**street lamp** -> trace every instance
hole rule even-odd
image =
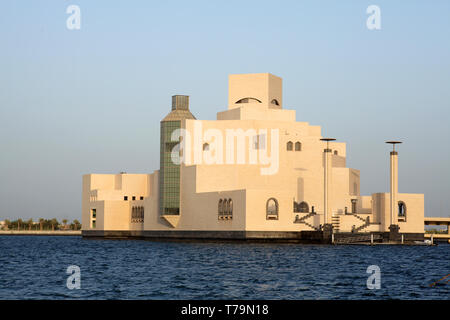
[[[326,149],[324,149],[324,228],[327,227],[329,228],[329,217],[331,214],[331,209],[329,205],[329,201],[330,187],[332,183],[331,181],[332,171],[332,151],[329,147],[329,141],[334,141],[337,139],[331,138],[323,138],[319,140],[326,142]]]
[[[395,213],[396,202],[398,190],[398,153],[395,149],[396,144],[401,144],[401,141],[386,141],[387,144],[391,144],[393,146],[393,150],[390,153],[390,225],[389,229],[392,235],[392,240],[396,240],[394,234],[398,233],[399,229]]]

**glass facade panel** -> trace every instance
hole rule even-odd
[[[172,141],[171,136],[174,130],[181,128],[181,121],[161,121],[160,170],[160,214],[169,215],[178,215],[180,211],[180,165],[173,162],[171,154],[174,148],[180,141]]]

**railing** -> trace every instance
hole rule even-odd
[[[318,230],[320,229],[305,221],[305,220],[317,214],[318,213],[313,211],[300,218],[299,219],[299,215],[296,215],[294,222],[295,223],[301,223],[306,225],[316,231],[320,231]]]

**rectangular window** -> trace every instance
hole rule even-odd
[[[91,209],[91,228],[96,228],[96,209],[94,208],[95,209]]]
[[[124,196],[124,201],[127,201],[128,200],[128,196]]]
[[[266,136],[265,134],[261,134],[253,137],[253,149],[260,149],[265,150],[266,146]]]
[[[135,196],[132,196],[132,199],[133,201],[137,199],[136,198]]]
[[[352,205],[352,213],[358,213],[356,212],[357,210],[357,201],[356,199],[352,199],[351,201]]]
[[[143,200],[145,198],[142,196],[141,195],[140,200]]]

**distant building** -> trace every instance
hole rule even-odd
[[[397,153],[392,154],[391,193],[376,193],[366,196],[360,194],[360,170],[346,167],[346,143],[322,140],[321,127],[296,121],[296,111],[283,109],[282,78],[267,73],[257,74],[229,75],[228,109],[217,113],[217,120],[197,120],[189,110],[189,96],[172,96],[172,111],[160,122],[160,169],[150,174],[88,174],[83,176],[82,203],[82,236],[115,236],[247,239],[299,239],[306,235],[332,229],[333,233],[391,232],[394,225],[400,233],[424,238],[424,194],[397,193]],[[179,129],[186,131],[179,139]]]

